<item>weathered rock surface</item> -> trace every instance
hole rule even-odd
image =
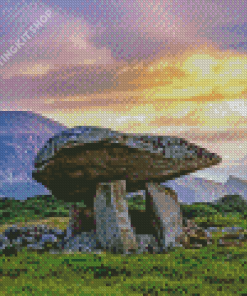
[[[105,182],[112,184],[118,180],[126,181],[126,192],[145,190],[146,198],[146,211],[129,211],[131,224],[125,227],[129,235],[134,228],[135,234],[152,234],[158,241],[158,246],[166,245],[174,242],[181,224],[180,209],[176,194],[167,194],[167,189],[161,189],[159,183],[219,163],[221,159],[219,156],[179,138],[163,136],[136,135],[121,133],[108,129],[92,127],[78,127],[73,129],[66,130],[50,139],[44,148],[39,152],[35,161],[36,170],[33,171],[33,178],[47,187],[59,199],[66,201],[84,201],[86,209],[73,208],[72,221],[73,235],[86,231],[96,230],[97,226],[95,218],[100,207],[95,208],[94,199],[100,194],[96,192],[96,187]],[[111,206],[114,206],[114,193],[111,197]],[[132,236],[132,243],[135,244],[135,238]],[[116,206],[113,210],[116,216]]]
[[[100,183],[96,186],[98,188],[94,203],[94,217],[92,209],[75,207],[71,207],[70,218],[69,236],[75,236],[84,231],[89,232],[94,228],[98,235],[103,247],[109,249],[115,248],[117,250],[125,249],[125,251],[132,250],[140,251],[143,248],[150,251],[150,248],[156,248],[152,251],[157,252],[161,248],[165,248],[171,245],[176,246],[175,238],[180,234],[182,225],[182,217],[179,204],[175,192],[169,188],[166,188],[156,183],[146,183],[145,200],[146,201],[145,210],[132,210],[128,209],[126,198],[125,181],[114,181],[112,182]],[[142,245],[142,241],[138,240],[138,246],[135,245],[138,236],[140,239],[150,234],[156,244],[151,246]],[[126,239],[130,242],[129,247]]]
[[[169,188],[162,187],[157,183],[147,183],[147,189],[146,193],[150,198],[150,203],[146,202],[146,208],[147,212],[153,210],[152,215],[154,219],[154,226],[158,225],[155,235],[158,235],[158,241],[161,247],[167,247],[171,245],[175,246],[176,244],[175,238],[181,234],[182,230],[182,213],[180,210],[180,205],[178,201],[178,198],[175,192]]]
[[[204,168],[217,164],[221,161],[220,157],[183,139],[174,137],[164,136],[155,136],[128,134],[116,132],[109,129],[92,127],[77,127],[77,128],[65,130],[51,138],[39,152],[35,161],[35,169],[33,172],[33,178],[47,187],[58,199],[62,199],[66,201],[79,201],[84,200],[88,206],[93,206],[92,200],[95,196],[96,184],[100,182],[107,182],[111,180],[127,180],[126,188],[127,192],[133,192],[139,190],[144,190],[146,181],[163,182],[195,171]]]
[[[130,217],[128,211],[128,206],[126,201],[124,198],[126,195],[126,181],[119,180],[111,182],[103,183],[99,183],[97,186],[97,192],[94,204],[95,206],[96,233],[99,240],[104,248],[114,250],[114,252],[120,252],[123,250],[124,254],[130,250],[136,250],[138,247],[133,229],[131,225]]]
[[[56,229],[49,228],[44,225],[35,225],[27,227],[18,227],[17,225],[13,225],[0,234],[0,254],[10,255],[12,254],[16,254],[21,250],[26,247],[30,250],[34,250],[40,253],[48,252],[54,254],[65,253],[65,254],[77,252],[84,253],[104,253],[106,252],[102,247],[98,241],[95,231],[83,232],[74,237],[67,238],[66,232]],[[217,245],[220,247],[243,247],[247,240],[247,233],[245,229],[236,227],[226,227],[222,230],[210,227],[204,232],[208,232],[207,237],[211,238],[213,232],[224,232],[224,234]],[[151,234],[137,234],[136,238],[138,245],[138,249],[135,254],[152,253],[150,254],[165,253],[169,252],[169,249],[165,249],[161,253],[158,245],[158,240],[154,238]],[[195,246],[195,242],[190,241],[190,246],[187,241],[187,248],[199,248],[203,245],[197,241]],[[190,228],[196,227],[195,222]],[[230,238],[232,242],[228,242]]]

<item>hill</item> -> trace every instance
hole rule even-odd
[[[35,113],[27,111],[0,111],[0,192],[0,197],[13,197],[17,199],[25,199],[34,195],[51,194],[43,185],[32,179],[32,171],[34,167],[34,159],[39,149],[43,146],[46,141],[56,133],[67,128],[63,125]]]

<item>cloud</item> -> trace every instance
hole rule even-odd
[[[5,67],[0,67],[0,72],[6,79],[12,76],[21,74],[23,68],[28,68],[33,69],[30,73],[32,75],[39,74],[33,68],[38,68],[37,65],[42,64],[51,69],[57,68],[57,65],[64,66],[91,64],[98,65],[104,65],[111,64],[115,62],[111,55],[111,51],[104,47],[96,48],[89,40],[92,29],[84,19],[72,17],[60,10],[51,8],[43,5],[36,4],[31,5],[27,5],[27,9],[22,8],[22,14],[18,11],[17,16],[17,20],[12,19],[12,27],[15,23],[18,30],[10,30],[8,34],[4,37],[4,41],[0,45],[0,53],[3,54],[13,46],[17,40],[21,38],[26,31],[30,37],[18,52],[8,60]],[[34,34],[29,30],[30,26],[37,22],[47,9],[51,10],[51,15],[45,24],[41,27]]]
[[[246,128],[242,128],[236,129],[230,128],[224,131],[212,131],[208,130],[206,131],[202,131],[202,130],[197,132],[193,131],[188,131],[183,133],[184,135],[194,141],[200,141],[217,142],[221,141],[222,142],[226,142],[233,141],[231,142],[242,141],[247,141],[247,130]]]
[[[5,68],[0,68],[2,79],[0,83],[6,100],[48,97],[59,106],[66,106],[56,98],[104,93],[116,98],[112,105],[120,104],[116,101],[125,95],[120,92],[126,92],[126,99],[129,103],[137,101],[142,97],[143,102],[159,100],[217,100],[242,95],[246,88],[246,63],[244,59],[239,57],[239,61],[243,67],[240,74],[237,64],[235,73],[231,72],[234,65],[218,56],[226,56],[210,38],[201,36],[199,32],[203,21],[204,27],[211,24],[212,18],[215,25],[224,25],[227,11],[217,9],[224,7],[219,3],[204,0],[195,7],[191,1],[185,1],[182,7],[177,6],[176,1],[163,2],[159,1],[145,1],[141,4],[137,1],[126,1],[113,4],[114,9],[122,14],[118,13],[119,21],[104,23],[102,17],[97,26],[92,26],[86,18],[71,16],[60,9],[34,3],[27,5],[28,11],[23,8],[18,11],[18,17],[23,20],[14,39],[10,32],[5,38],[8,46],[34,22],[35,22],[46,9],[51,9],[52,13],[50,19],[38,34],[33,37],[17,54],[9,60]],[[76,106],[80,108],[87,99],[81,98]],[[200,14],[206,10],[210,12],[210,17]],[[231,12],[227,22],[233,21],[234,16]],[[167,66],[160,68],[154,65],[163,63]],[[88,106],[98,105],[96,101]],[[17,21],[13,17],[12,21],[17,25]],[[71,104],[76,107],[74,99]],[[151,66],[154,70],[150,71]]]
[[[243,22],[246,10],[243,1],[239,1],[235,12],[227,1],[201,0],[200,5],[191,0],[184,1],[182,5],[177,5],[176,1],[133,1],[103,2],[105,6],[99,11],[105,11],[112,5],[116,13],[111,21],[107,10],[107,17],[97,11],[98,23],[93,25],[86,13],[75,16],[56,8],[35,3],[27,5],[17,12],[17,19],[12,18],[13,30],[3,37],[5,42],[0,45],[0,50],[6,50],[47,8],[52,10],[51,18],[39,32],[9,60],[5,68],[0,68],[1,108],[11,108],[37,110],[57,116],[60,111],[64,118],[77,111],[88,119],[82,122],[96,122],[107,126],[110,118],[116,128],[127,129],[136,128],[148,131],[153,130],[157,131],[178,130],[178,126],[183,131],[198,127],[218,130],[227,130],[233,125],[241,130],[246,124],[246,108],[236,101],[245,101],[246,95],[247,60],[246,55],[232,50],[224,50],[220,47],[228,44],[227,35],[231,36],[232,45],[246,34],[240,34],[245,28]],[[93,15],[93,7],[90,3],[88,10]],[[11,17],[6,11],[4,18]],[[214,33],[220,37],[215,40]],[[81,117],[73,121],[79,122]]]
[[[227,48],[231,42],[235,43],[238,31],[236,31],[231,34],[224,29],[224,27],[236,24],[245,29],[244,24],[246,17],[247,9],[246,2],[242,0],[231,2],[227,0],[219,1],[203,0],[196,4],[194,0],[185,0],[179,6],[177,1],[152,1],[146,0],[141,2],[130,0],[116,3],[113,10],[117,9],[123,13],[114,14],[119,17],[118,21],[113,15],[114,21],[107,21],[107,30],[101,30],[101,32],[92,36],[92,40],[99,46],[106,46],[111,49],[113,56],[118,59],[133,60],[147,59],[162,50],[177,55],[187,49],[192,45],[194,48],[206,43],[215,43],[223,49]]]

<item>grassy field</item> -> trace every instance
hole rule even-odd
[[[46,253],[42,254],[24,249],[15,256],[0,255],[0,294],[5,295],[118,295],[215,295],[247,295],[247,278],[246,274],[247,264],[247,244],[245,242],[243,247],[217,247],[217,243],[220,236],[219,233],[213,233],[213,244],[199,249],[193,249],[175,248],[167,254],[125,255],[116,255],[107,253],[99,254],[68,254],[58,255]],[[2,231],[12,224],[17,224],[21,226],[43,224],[65,230],[69,222],[68,213],[68,204],[62,204],[52,198],[37,197],[39,198],[22,203],[16,201],[8,203],[1,203],[0,207],[1,227]],[[183,215],[196,221],[198,225],[202,224],[215,225],[219,227],[228,226],[241,226],[247,229],[245,218],[245,209],[241,206],[242,212],[230,207],[216,207],[203,204],[188,206],[182,206]],[[138,202],[129,202],[130,207]],[[42,205],[46,207],[42,211]],[[38,214],[37,209],[41,210]]]

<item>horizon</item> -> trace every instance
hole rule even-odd
[[[190,175],[225,184],[230,174],[243,179],[247,179],[247,88],[246,80],[247,74],[247,3],[243,1],[214,1],[210,0],[184,1],[178,6],[176,0],[166,1],[129,0],[116,3],[106,0],[71,2],[52,0],[35,1],[31,0],[9,1],[4,5],[0,26],[0,112],[17,111],[32,112],[43,117],[44,121],[35,120],[33,124],[41,132],[44,123],[44,131],[49,130],[47,137],[56,132],[49,119],[68,128],[79,126],[97,126],[127,133],[141,133],[184,138],[188,141],[219,155],[222,159],[221,163],[210,168],[191,173]],[[24,153],[11,158],[8,163],[13,166],[15,160],[19,167],[22,160],[30,165]],[[2,144],[10,154],[13,149],[19,150],[11,142]],[[16,122],[12,130],[20,133],[25,130]],[[38,143],[31,139],[26,142],[31,148],[32,140],[37,150]],[[10,171],[4,172],[0,177],[10,177]],[[33,190],[39,190],[37,185]]]
[[[138,1],[126,1],[114,4],[106,3],[102,6],[101,0],[94,4],[83,1],[78,4],[55,0],[46,0],[34,3],[30,0],[6,4],[1,22],[0,33],[3,41],[0,45],[0,82],[1,96],[0,111],[32,111],[54,120],[69,127],[90,125],[108,127],[118,131],[137,133],[150,133],[183,137],[221,156],[223,162],[217,167],[224,169],[235,164],[239,165],[247,150],[247,111],[246,97],[247,55],[245,46],[247,35],[246,19],[247,7],[246,3],[229,3],[224,0],[208,5],[208,0],[193,3],[193,10],[190,3],[184,2],[178,7],[175,0],[161,4],[157,11],[157,2],[144,0],[141,8]],[[22,48],[14,53],[10,52],[18,38],[22,40]],[[213,179],[218,177],[213,169],[214,174]],[[12,16],[16,10],[16,19]],[[210,14],[201,13],[209,10]],[[140,28],[139,19],[143,22]]]
[[[42,196],[55,196],[51,193],[47,194],[38,194],[31,196],[29,196],[25,198],[17,198],[8,196],[0,195],[0,200],[5,198],[8,199],[12,199],[17,200],[24,201],[30,198]],[[222,185],[224,186],[227,182],[230,179],[228,178],[226,182],[222,183],[207,179],[198,177],[192,177],[195,179],[201,179],[207,181],[212,181],[217,184]],[[166,186],[170,187],[164,182],[160,183],[161,186]],[[210,202],[214,202],[214,200],[210,201],[194,201],[197,202],[206,202],[204,203]],[[241,181],[247,181],[247,180],[243,180],[237,177],[234,176],[232,177],[236,178]],[[181,177],[190,177],[191,174],[187,175]],[[187,203],[182,201],[179,203]],[[180,178],[177,178],[174,180],[178,179],[182,179]],[[20,182],[15,182],[18,183],[22,183]],[[247,189],[247,184],[246,187]]]

